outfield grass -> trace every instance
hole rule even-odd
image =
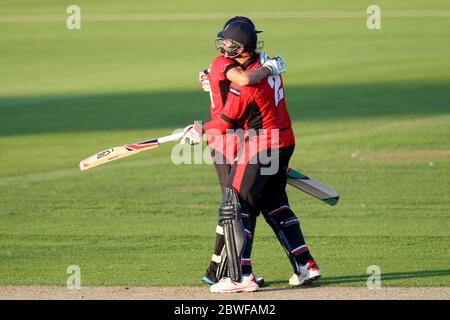
[[[231,10],[235,1],[225,9],[210,1],[189,2],[110,1],[110,7],[98,1],[78,1],[84,14],[151,13],[205,13],[205,19],[120,21],[85,21],[80,31],[68,31],[63,21],[21,22],[2,22],[1,15],[20,15],[31,17],[64,13],[69,2],[2,1],[0,9],[0,285],[41,284],[66,285],[66,267],[75,263],[81,267],[83,285],[198,285],[212,252],[220,191],[213,167],[206,165],[174,165],[170,159],[170,145],[82,173],[78,170],[78,161],[106,147],[167,134],[197,119],[208,119],[208,96],[198,90],[197,75],[214,57],[214,36],[226,18],[208,19],[208,12],[223,12],[225,18],[242,12],[251,14],[254,5],[245,4],[238,13]],[[276,9],[268,0],[257,12],[323,10],[362,11],[362,18],[257,18],[254,23],[264,31],[262,35],[268,54],[281,54],[287,60],[288,72],[284,77],[288,107],[292,115],[297,138],[297,147],[291,165],[341,191],[341,202],[335,207],[330,207],[292,188],[288,190],[292,206],[300,218],[306,239],[324,274],[321,285],[364,286],[367,278],[366,267],[380,265],[384,286],[450,286],[450,187],[450,42],[450,17],[383,17],[381,31],[367,31],[364,16],[368,1],[313,2],[281,1]],[[289,263],[269,227],[260,218],[254,244],[254,268],[272,285],[285,285],[292,272]],[[380,8],[390,10],[450,10],[446,1],[379,1]]]

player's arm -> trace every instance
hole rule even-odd
[[[226,77],[231,81],[239,85],[239,86],[243,86],[252,85],[257,83],[272,73],[267,67],[262,67],[257,70],[248,70],[244,71],[241,67],[237,66],[236,67],[229,69],[227,73],[226,72]]]
[[[227,79],[241,86],[252,85],[257,83],[269,75],[277,75],[286,72],[286,65],[283,59],[279,56],[277,56],[270,58],[264,53],[260,53],[260,61],[262,65],[258,70],[244,70],[236,64],[231,64],[226,67],[224,73]],[[199,82],[202,90],[208,92],[210,91],[209,74],[210,69],[199,72]]]
[[[238,66],[231,68],[226,71],[225,75],[230,81],[235,83],[242,87],[255,84],[257,83],[269,75],[278,75],[282,73],[286,72],[286,64],[283,59],[279,56],[274,57],[270,59],[264,52],[260,52],[260,59],[262,66],[257,70],[244,70]]]
[[[269,75],[278,75],[282,73],[286,72],[286,65],[283,59],[279,56],[274,57],[270,58],[264,53],[260,53],[260,60],[262,65],[260,69],[254,70],[244,70],[240,67],[236,65],[233,67],[226,70],[225,76],[231,81],[239,85],[240,86],[244,86],[256,84]]]
[[[226,70],[225,75],[230,82],[234,82],[240,86],[252,85],[257,83],[266,77],[271,74],[271,70],[266,67],[262,67],[257,70],[247,70],[245,72],[242,68],[237,65],[233,64]],[[200,86],[203,91],[210,92],[209,70],[204,70],[199,73],[199,80]]]

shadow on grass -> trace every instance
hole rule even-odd
[[[450,276],[450,269],[443,269],[441,270],[411,271],[409,272],[381,273],[381,282],[387,281],[405,279],[420,278],[446,276]],[[324,276],[319,280],[313,283],[310,287],[315,287],[331,285],[343,285],[347,284],[360,283],[364,286],[369,276],[368,274],[366,275],[354,275],[346,276],[328,277]],[[269,287],[273,285],[286,285],[286,280],[277,280],[275,281],[266,281],[265,286]],[[306,289],[309,286],[305,286]]]
[[[209,95],[199,91],[169,91],[165,92],[140,92],[58,96],[8,97],[0,98],[0,135],[15,135],[49,133],[126,130],[137,129],[180,128],[195,120],[207,120],[209,116]],[[407,83],[382,83],[335,85],[286,86],[286,94],[289,111],[294,120],[324,120],[338,118],[348,118],[446,114],[450,113],[450,82],[409,82]]]

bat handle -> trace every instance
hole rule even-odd
[[[183,134],[183,132],[179,132],[168,136],[157,138],[159,144],[171,141],[176,141],[180,140]]]

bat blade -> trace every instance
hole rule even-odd
[[[153,139],[149,140],[137,142],[107,149],[97,153],[81,161],[79,165],[81,171],[85,171],[92,168],[112,161],[133,155],[146,150],[157,148],[159,145],[158,139]]]
[[[340,194],[335,190],[331,188],[316,180],[312,179],[305,175],[293,169],[289,168],[287,172],[288,177],[287,182],[292,186],[323,201],[328,204],[333,206],[337,204],[339,200]]]

